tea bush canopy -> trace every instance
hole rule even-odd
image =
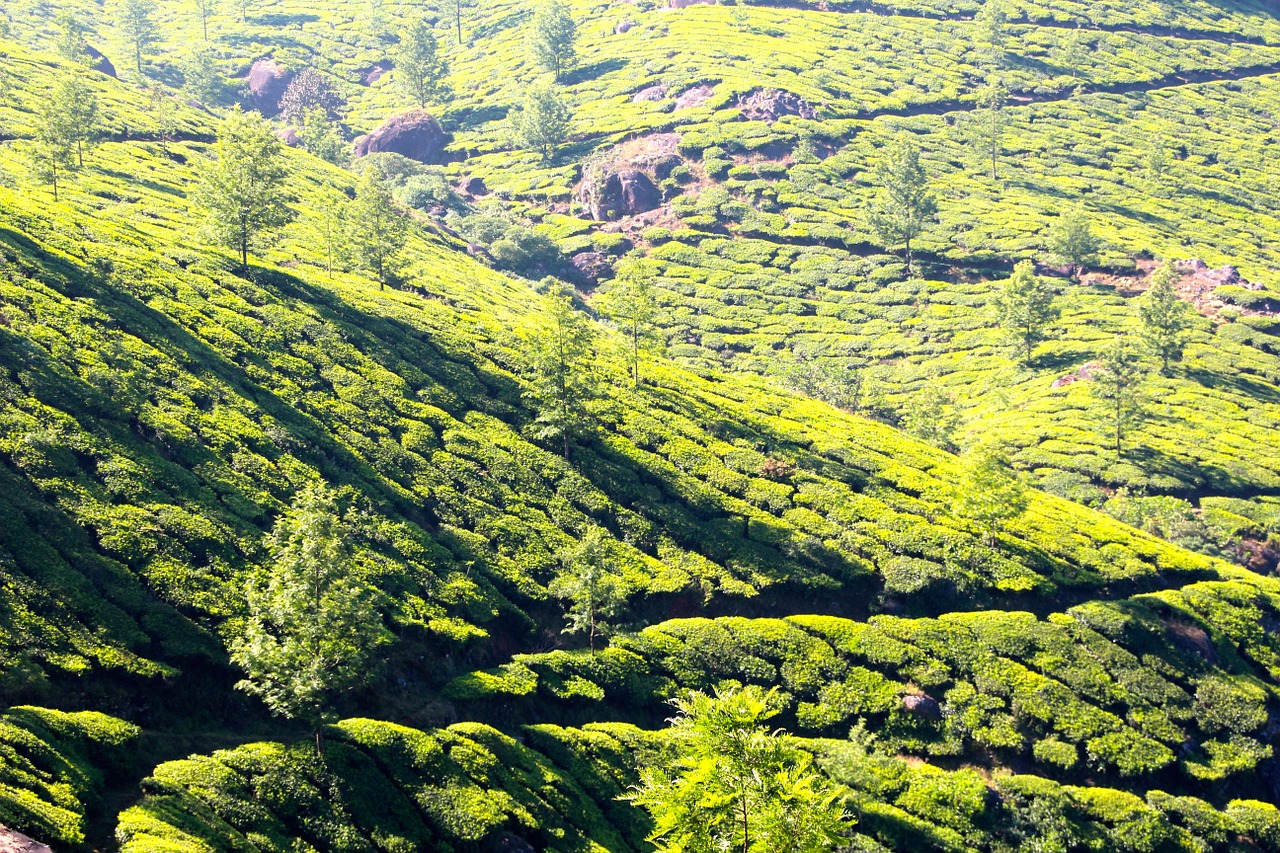
[[[895,850],[1228,851],[1280,849],[1275,770],[1280,692],[1280,300],[1274,116],[1280,114],[1280,19],[1256,0],[966,2],[522,3],[516,0],[22,3],[0,11],[0,708],[0,824],[63,851],[396,851]]]

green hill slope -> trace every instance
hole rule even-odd
[[[666,356],[645,358],[643,384],[631,387],[621,334],[598,322],[592,427],[567,460],[536,437],[527,352],[549,308],[544,286],[494,271],[438,210],[412,213],[400,289],[330,266],[325,239],[355,177],[298,149],[284,153],[296,219],[247,271],[204,239],[191,195],[216,134],[217,116],[170,94],[176,125],[162,128],[150,97],[130,82],[86,75],[103,104],[102,139],[54,199],[32,176],[37,110],[69,63],[50,58],[56,15],[41,3],[9,8],[0,122],[0,702],[112,713],[0,741],[0,820],[67,847],[113,844],[130,850],[478,849],[647,850],[645,818],[615,798],[669,745],[654,731],[676,691],[739,682],[781,687],[788,725],[853,794],[861,849],[1008,850],[1052,819],[1066,849],[1270,849],[1279,843],[1273,780],[1280,587],[1232,564],[1276,530],[1276,383],[1271,291],[1221,287],[1196,323],[1187,360],[1148,387],[1150,415],[1123,459],[1108,449],[1085,381],[1054,389],[1129,324],[1135,254],[1194,255],[1269,280],[1270,103],[1280,61],[1280,24],[1264,5],[1022,6],[1007,29],[1007,139],[995,182],[962,138],[989,55],[970,13],[926,5],[881,9],[577,4],[583,65],[568,79],[576,135],[550,164],[510,148],[503,118],[537,74],[523,59],[527,4],[487,2],[468,14],[466,45],[447,45],[456,97],[437,110],[453,135],[448,178],[482,177],[491,197],[456,202],[467,213],[489,210],[553,239],[564,257],[592,248],[636,258],[657,273]],[[336,487],[358,568],[394,638],[371,686],[344,699],[323,760],[289,745],[300,733],[236,691],[225,648],[244,618],[246,581],[270,571],[264,536],[301,488],[317,481]],[[351,129],[368,130],[396,108],[395,73],[364,85],[364,72],[389,56],[407,5],[316,4],[281,0],[236,21],[227,7],[213,19],[214,47],[231,77],[262,55],[331,72],[349,99]],[[1059,286],[1065,313],[1029,368],[1016,367],[994,324],[993,297],[1010,260],[1040,254],[1047,223],[1078,203],[1096,218],[1110,275]],[[895,429],[912,394],[928,383],[954,396],[957,444],[997,437],[1034,484],[1026,511],[993,534],[962,509],[971,484],[958,457]],[[868,171],[885,140],[901,130],[919,138],[941,197],[941,222],[925,241],[925,279],[908,279],[870,233]],[[598,655],[575,649],[549,586],[568,551],[594,526],[627,593],[622,635]],[[574,199],[584,157],[642,151],[659,137],[682,161],[659,210],[616,223],[591,222]],[[869,419],[780,386],[796,359],[852,366],[864,377]],[[186,4],[164,4],[149,78],[175,83],[196,22]],[[738,99],[768,85],[806,99],[815,116],[744,122]],[[130,740],[138,723],[148,750],[125,761],[88,743]],[[178,761],[195,731],[216,745],[260,739],[268,740]],[[97,19],[89,41],[126,57],[115,31]],[[1190,551],[1080,504],[1085,502],[1202,550]],[[1076,69],[1059,62],[1078,29],[1088,44]],[[680,110],[674,95],[707,83],[703,104]],[[1154,143],[1169,149],[1164,169],[1137,168]],[[879,745],[836,741],[859,722]],[[634,92],[655,84],[671,97],[635,102]],[[580,310],[601,304],[584,287]]]

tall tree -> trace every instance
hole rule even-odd
[[[69,61],[84,64],[89,62],[89,46],[86,39],[88,29],[72,9],[66,9],[58,16],[57,23],[59,28],[58,51],[61,56]]]
[[[194,194],[194,203],[205,211],[207,228],[217,242],[238,250],[243,268],[247,268],[249,250],[293,218],[284,184],[287,173],[280,142],[268,123],[235,107],[223,120],[215,147],[215,159],[203,168],[202,179]]]
[[[78,164],[82,169],[84,163],[84,148],[97,142],[99,104],[96,93],[79,74],[67,73],[57,81],[51,94],[52,108],[61,115],[66,133],[76,148]]]
[[[983,158],[989,160],[992,180],[998,180],[998,163],[1005,126],[1004,108],[1008,93],[1003,84],[993,76],[978,94],[977,102],[979,107],[974,116],[975,142]]]
[[[568,601],[567,622],[563,633],[587,633],[591,655],[595,655],[597,638],[607,635],[611,629],[610,621],[625,603],[626,585],[622,578],[610,570],[607,564],[606,537],[603,528],[594,525],[587,532],[578,546],[564,556],[564,570],[550,583],[549,590],[555,597]]]
[[[574,308],[568,295],[554,294],[548,298],[548,305],[541,322],[532,332],[528,347],[533,380],[525,397],[536,406],[538,413],[534,426],[534,437],[543,440],[561,440],[564,459],[569,459],[572,438],[585,430],[592,418],[587,405],[597,395],[599,382],[595,372],[594,345],[598,334],[590,320]]]
[[[903,427],[910,434],[924,441],[944,449],[952,447],[952,435],[958,422],[953,409],[954,399],[940,382],[934,379],[925,383],[908,397],[903,413]]]
[[[117,11],[117,25],[124,40],[132,46],[135,52],[135,58],[137,73],[142,74],[142,63],[144,50],[159,39],[159,33],[156,25],[152,18],[155,11],[155,0],[120,0]]]
[[[332,119],[324,109],[314,108],[305,113],[297,130],[298,136],[307,151],[335,165],[343,165],[349,148],[338,123]]]
[[[33,153],[33,172],[38,179],[51,186],[55,202],[59,200],[60,179],[74,166],[74,155],[76,140],[75,130],[69,125],[68,116],[53,96],[39,103]]]
[[[266,577],[251,579],[246,590],[248,615],[242,634],[231,643],[231,661],[246,671],[246,677],[235,686],[261,698],[273,713],[305,722],[313,727],[317,751],[322,751],[321,727],[332,698],[367,682],[373,653],[388,635],[374,606],[372,590],[357,578],[349,533],[339,516],[336,498],[328,488],[313,485],[304,488],[275,526],[266,543],[272,561]]]
[[[208,23],[210,16],[216,13],[220,0],[193,0],[197,12],[200,17],[202,28],[203,40],[207,42],[209,37],[208,30]]]
[[[1071,267],[1073,276],[1078,277],[1084,266],[1090,263],[1096,262],[1101,245],[1099,238],[1094,234],[1090,220],[1083,210],[1077,207],[1065,211],[1050,225],[1046,247],[1052,255]]]
[[[1005,57],[1006,30],[1009,16],[1003,0],[986,0],[974,18],[980,35],[990,52],[991,62],[998,67],[1003,64]]]
[[[1115,337],[1101,360],[1102,369],[1092,383],[1093,394],[1103,403],[1114,434],[1114,445],[1117,456],[1123,456],[1123,437],[1130,427],[1141,422],[1145,415],[1142,386],[1145,375],[1138,352],[1125,333]]]
[[[177,120],[177,115],[174,102],[163,85],[155,84],[147,88],[148,98],[149,116],[156,128],[161,146],[162,153],[168,157],[169,143],[173,141],[178,129]]]
[[[544,161],[549,161],[559,146],[567,139],[571,120],[570,109],[561,98],[554,84],[542,84],[531,87],[527,93],[522,108],[511,116],[511,130],[517,144],[540,152]]]
[[[1174,286],[1180,277],[1173,261],[1166,261],[1153,273],[1151,286],[1138,304],[1138,313],[1142,324],[1140,335],[1149,352],[1161,361],[1160,374],[1168,377],[1171,364],[1181,359],[1187,340],[1187,332],[1190,326],[1189,306],[1177,297]]]
[[[541,68],[552,73],[558,82],[563,73],[576,63],[575,41],[577,36],[575,23],[568,7],[559,0],[543,0],[534,15],[532,31],[529,42],[530,51]]]
[[[670,702],[678,713],[670,721],[674,757],[642,768],[639,785],[625,798],[648,811],[655,826],[649,837],[659,853],[825,853],[842,848],[850,822],[841,800],[845,791],[813,770],[812,756],[796,748],[782,732],[768,729],[765,723],[776,715],[772,691],[767,694],[754,685],[740,689],[718,690],[713,697],[693,691]]]
[[[933,219],[937,210],[936,200],[930,190],[927,176],[920,162],[919,148],[909,139],[901,138],[892,144],[876,165],[873,174],[873,181],[879,188],[879,194],[870,214],[871,224],[883,241],[889,245],[903,244],[908,276],[912,273],[912,243]]]
[[[397,56],[395,74],[398,85],[411,102],[423,109],[434,98],[443,94],[445,87],[443,81],[448,72],[447,65],[439,53],[439,46],[431,27],[425,20],[417,18],[403,31]]]
[[[407,226],[405,215],[393,197],[388,181],[378,167],[370,165],[363,170],[357,183],[355,199],[348,212],[349,244],[359,267],[376,277],[383,290],[399,269],[399,258],[404,248]]]
[[[652,283],[653,275],[652,269],[635,261],[627,261],[620,265],[617,275],[604,292],[600,301],[601,312],[620,326],[628,341],[627,362],[636,388],[640,388],[640,366],[642,353],[646,345],[655,339],[653,324],[657,311],[657,302]]]
[[[1054,292],[1043,279],[1035,274],[1033,262],[1025,260],[1016,265],[1014,272],[1002,288],[995,301],[1001,326],[1021,352],[1020,359],[1024,364],[1030,363],[1035,345],[1045,339],[1047,326],[1059,317],[1060,311],[1054,304]]]
[[[1055,53],[1057,59],[1067,70],[1074,82],[1081,77],[1081,69],[1084,63],[1087,52],[1083,30],[1078,28],[1068,36],[1060,41],[1060,46]]]
[[[463,36],[463,22],[466,11],[476,5],[476,0],[440,0],[440,8],[444,13],[452,18],[456,28],[457,42],[460,46],[464,43]]]
[[[184,79],[183,88],[197,101],[202,104],[209,104],[216,101],[221,93],[225,83],[217,64],[217,56],[212,47],[207,44],[201,43],[193,46],[180,64]]]
[[[993,544],[1004,523],[1023,514],[1028,505],[1026,488],[1011,467],[1007,458],[999,448],[988,444],[981,444],[968,450],[962,457],[962,489],[955,507],[960,516],[978,522],[984,530],[987,544]]]

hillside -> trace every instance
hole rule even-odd
[[[508,113],[542,75],[527,58],[528,5],[486,0],[467,8],[461,46],[448,15],[433,16],[453,95],[430,106],[450,135],[441,167],[383,159],[402,200],[416,187],[432,198],[409,212],[399,280],[385,288],[332,246],[358,176],[296,147],[281,151],[293,221],[248,265],[208,240],[196,194],[227,111],[255,59],[321,70],[345,97],[344,133],[366,134],[404,105],[391,64],[412,4],[285,1],[213,12],[209,38],[227,85],[206,105],[178,91],[201,26],[194,5],[161,3],[141,76],[129,69],[132,51],[95,3],[14,3],[0,54],[0,702],[0,824],[63,850],[650,850],[648,817],[618,797],[679,745],[660,731],[673,695],[736,684],[778,687],[779,721],[847,793],[856,850],[1006,850],[1037,837],[1048,850],[1280,850],[1275,719],[1280,700],[1280,590],[1271,535],[1280,533],[1276,319],[1271,93],[1280,78],[1280,21],[1265,3],[1023,4],[1009,12],[997,66],[1007,89],[995,178],[969,135],[993,49],[978,6],[569,4],[578,26],[578,65],[564,79],[573,131],[549,162],[510,143]],[[273,572],[268,534],[309,483],[335,488],[357,576],[391,634],[371,682],[337,701],[320,758],[301,723],[281,720],[241,690],[227,652],[246,625],[253,582]],[[1185,259],[1179,292],[1197,304],[1186,355],[1169,374],[1146,379],[1146,415],[1117,455],[1087,376],[1145,288],[1156,257]],[[592,329],[590,425],[569,451],[540,433],[532,348],[548,324],[552,274],[575,286],[574,307]],[[913,278],[869,222],[875,159],[902,132],[917,140],[940,203]],[[600,651],[569,634],[555,584],[571,551],[598,527],[607,564],[625,593],[616,636]],[[67,74],[80,75],[99,99],[98,136],[53,195],[37,174],[43,106]],[[1038,260],[1063,310],[1032,360],[1019,365],[999,328],[995,299],[1016,260]],[[658,346],[632,382],[624,334],[602,316],[623,258],[654,274]],[[983,439],[1004,445],[1027,490],[1026,508],[993,527],[970,510],[974,473],[958,451]],[[1106,243],[1079,282],[1044,250],[1053,220],[1081,208]],[[647,174],[662,196],[652,209],[592,219],[598,178],[626,169]],[[77,14],[124,79],[81,69],[56,53],[62,10]],[[931,444],[911,434],[913,400],[931,392],[955,426]],[[860,377],[855,405],[804,381],[805,365],[827,365]]]

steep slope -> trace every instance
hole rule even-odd
[[[700,154],[708,182],[670,210],[686,227],[633,234],[660,275],[674,360],[647,358],[641,387],[628,383],[618,334],[602,327],[594,431],[566,460],[534,441],[524,351],[547,306],[535,285],[485,268],[447,227],[418,216],[408,239],[406,287],[385,290],[357,274],[326,271],[326,215],[343,204],[354,178],[297,150],[286,154],[298,218],[247,273],[204,241],[188,198],[216,128],[207,113],[179,106],[180,128],[164,140],[141,92],[95,75],[113,131],[53,200],[29,175],[35,110],[64,64],[8,41],[0,197],[0,650],[5,700],[111,712],[154,731],[267,727],[262,709],[236,692],[223,647],[243,614],[245,580],[267,569],[262,537],[301,486],[321,479],[339,488],[362,579],[383,593],[378,605],[397,638],[373,688],[346,699],[343,711],[417,726],[351,720],[331,732],[338,745],[323,762],[280,744],[256,744],[154,768],[137,766],[117,794],[147,797],[119,820],[125,849],[291,849],[295,838],[318,849],[464,849],[512,834],[548,849],[642,849],[646,825],[614,799],[661,738],[608,720],[656,725],[672,691],[732,680],[783,685],[795,730],[834,737],[860,719],[892,750],[930,758],[946,770],[819,741],[809,743],[858,794],[867,847],[993,848],[1023,839],[1046,809],[1058,809],[1081,842],[1102,849],[1267,848],[1277,831],[1273,791],[1276,582],[1172,545],[1059,497],[1033,492],[1026,512],[993,536],[957,508],[969,484],[955,456],[757,377],[778,351],[811,347],[823,358],[854,344],[885,368],[883,397],[892,403],[926,376],[975,392],[967,429],[999,429],[1038,473],[1194,495],[1253,497],[1272,487],[1272,366],[1264,328],[1201,323],[1190,362],[1167,385],[1156,463],[1111,462],[1077,422],[1082,390],[1051,396],[1041,381],[1087,358],[1121,312],[1103,283],[1080,291],[1063,325],[1072,335],[1017,385],[983,310],[992,285],[904,282],[891,259],[869,253],[859,200],[833,191],[869,163],[884,120],[857,116],[866,90],[846,91],[823,131],[851,145],[821,163],[775,162],[768,145],[799,139],[799,123],[741,123],[726,85],[681,128],[680,152]],[[639,630],[597,656],[559,650],[562,615],[547,589],[565,551],[593,524],[606,528],[608,559],[630,590],[626,621]],[[577,171],[568,158],[549,169],[500,153],[498,115],[479,112],[458,101],[456,146],[476,155],[450,169],[483,175],[571,250],[615,231],[527,204],[565,199]],[[1220,73],[1273,62],[1275,28],[1251,6],[1216,21],[1209,6],[1189,4],[1174,21],[1189,32],[1131,34],[1148,51],[1197,40],[1194,67]],[[624,12],[672,24],[656,41],[731,26],[778,26],[786,37],[872,27],[872,15],[747,8],[745,24],[725,8],[606,11],[585,19],[588,30]],[[488,64],[516,49],[518,6],[486,6],[476,45],[455,56],[457,82],[496,75]],[[777,188],[801,207],[832,205],[827,234],[803,234],[766,200]],[[1156,84],[1193,66],[1101,63],[1107,85]],[[635,81],[640,54],[579,74],[578,92]],[[922,7],[885,25],[904,54],[937,24]],[[904,110],[963,99],[958,78],[900,102]],[[581,149],[649,127],[623,108],[618,127],[581,141]],[[1115,36],[1136,20],[1102,8],[1093,23]],[[909,120],[932,140],[946,122],[929,107]],[[356,101],[373,118],[392,97],[385,85]],[[837,316],[833,305],[849,307],[838,327],[806,329],[803,318]],[[1067,29],[1045,22],[1017,30],[1030,43]],[[537,725],[555,713],[592,726],[578,732]],[[1060,108],[1092,107],[1118,95],[1087,95]],[[53,802],[73,815],[88,811],[57,790]],[[971,257],[959,249],[933,247],[943,262]],[[430,732],[462,715],[509,731],[469,723]],[[1177,407],[1222,419],[1198,425]],[[1223,206],[1256,220],[1253,202]],[[55,840],[78,844],[72,819]],[[944,788],[971,799],[938,805]]]

